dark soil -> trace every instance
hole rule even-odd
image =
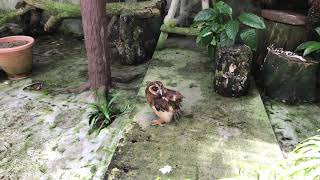
[[[28,41],[14,41],[12,42],[0,42],[0,49],[5,48],[11,48],[20,46],[24,45],[28,43]]]

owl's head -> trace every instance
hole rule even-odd
[[[153,81],[155,82],[150,82],[147,87],[147,91],[153,95],[159,97],[161,97],[163,94],[163,86],[162,82],[158,81]]]

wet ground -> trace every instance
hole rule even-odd
[[[318,130],[320,129],[320,108],[318,104],[310,103],[301,104],[297,105],[289,105],[269,99],[269,98],[265,97],[264,100],[265,107],[269,116],[272,125],[275,133],[279,142],[281,148],[285,154],[293,150],[296,145],[300,142],[309,137],[316,135]]]
[[[180,91],[185,97],[183,104],[184,114],[178,121],[159,127],[150,126],[150,121],[156,119],[150,107],[145,103],[144,88],[141,88],[138,94],[139,101],[138,110],[133,116],[134,124],[118,147],[108,169],[107,178],[116,180],[121,179],[206,179],[237,178],[242,175],[247,178],[255,178],[254,172],[261,166],[266,166],[282,159],[282,154],[263,104],[259,93],[254,86],[246,97],[238,98],[225,98],[213,92],[212,60],[208,58],[205,52],[195,47],[185,47],[179,43],[179,39],[170,40],[169,47],[161,51],[156,51],[144,79],[144,83],[161,79],[165,86]],[[194,41],[192,39],[183,43],[192,45]],[[170,169],[168,173],[160,172],[164,168]]]
[[[125,116],[119,118],[97,136],[88,134],[88,104],[93,100],[91,92],[76,94],[65,93],[65,89],[79,86],[87,81],[87,63],[85,57],[85,52],[82,40],[69,37],[58,37],[49,36],[38,38],[34,50],[34,65],[32,75],[27,79],[20,81],[7,81],[5,74],[1,71],[0,78],[0,179],[89,179],[102,177],[106,169],[117,142],[130,119]],[[146,69],[145,64],[136,67],[122,66],[114,61],[113,66],[113,77],[114,93],[120,93],[119,103],[132,104]],[[33,83],[41,83],[41,91],[31,91],[24,88]]]
[[[0,179],[102,179],[113,156],[113,160],[108,172],[117,177],[126,178],[146,177],[153,179],[160,177],[184,177],[194,179],[200,179],[236,176],[252,167],[263,163],[268,164],[282,158],[282,154],[289,151],[301,140],[314,134],[320,125],[319,119],[320,107],[314,104],[291,106],[265,99],[263,105],[258,91],[254,90],[246,97],[239,99],[222,98],[212,92],[211,73],[212,62],[193,45],[194,40],[183,38],[175,39],[168,44],[168,49],[156,53],[146,76],[147,64],[136,66],[123,66],[116,62],[112,63],[113,92],[120,93],[119,103],[137,106],[131,113],[119,118],[97,136],[88,134],[88,103],[92,102],[92,94],[88,92],[77,94],[65,93],[64,89],[78,87],[87,81],[87,65],[83,40],[72,37],[45,36],[37,40],[34,50],[34,68],[30,78],[20,81],[8,81],[4,72],[0,70]],[[150,120],[156,118],[145,103],[143,93],[145,82],[160,79],[168,86],[181,91],[188,98],[184,105],[186,112],[180,121],[161,127],[150,127]],[[39,83],[43,85],[40,91],[31,91],[23,88],[34,83]],[[159,170],[167,165],[174,169],[167,175],[163,175]],[[128,127],[126,138],[122,140],[114,157],[113,154],[119,141]]]

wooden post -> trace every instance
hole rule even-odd
[[[209,0],[201,0],[202,2],[202,9],[208,9],[209,7]]]
[[[97,90],[101,93],[106,93],[111,85],[111,78],[110,63],[107,52],[107,29],[106,11],[105,0],[81,0],[80,2],[82,17],[84,35],[88,61],[89,81],[91,89]]]
[[[164,20],[164,24],[167,25],[171,24],[171,23],[173,20],[175,15],[178,8],[178,7],[180,0],[172,0],[171,3],[168,13],[165,17]],[[156,48],[158,50],[163,49],[165,44],[165,42],[168,37],[168,33],[162,32],[160,33],[162,34],[160,34]]]

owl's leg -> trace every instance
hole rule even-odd
[[[152,121],[152,125],[154,125],[157,126],[155,125],[164,126],[164,122],[165,123],[162,119],[157,119],[159,120],[154,120]]]

